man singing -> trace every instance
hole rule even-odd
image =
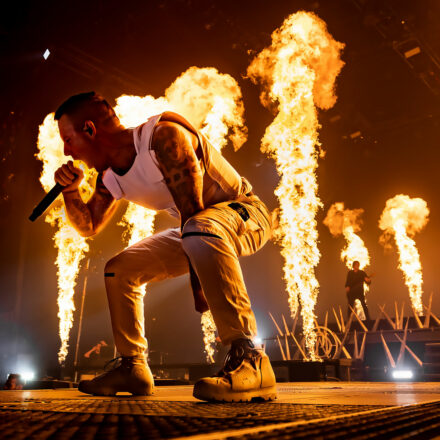
[[[211,310],[222,344],[231,346],[223,368],[216,376],[201,379],[194,385],[194,397],[209,401],[249,401],[255,398],[267,400],[276,398],[275,378],[268,356],[253,346],[252,339],[256,334],[256,323],[244,282],[238,257],[253,254],[265,244],[271,233],[270,213],[265,205],[252,191],[251,186],[189,122],[176,113],[168,112],[153,116],[134,129],[123,127],[111,106],[98,94],[91,92],[72,96],[59,107],[55,114],[66,155],[81,161],[98,172],[94,195],[85,204],[77,190],[84,174],[70,161],[55,172],[55,181],[64,186],[63,195],[68,217],[71,223],[82,236],[91,236],[101,231],[115,211],[117,200],[125,199],[154,210],[166,210],[180,219],[180,228],[170,229],[147,238],[119,253],[106,264],[104,276],[115,343],[121,358],[120,366],[92,380],[79,382],[79,391],[96,395],[114,395],[118,392],[129,392],[135,395],[153,394],[154,380],[145,358],[147,342],[144,336],[143,291],[140,287],[145,283],[189,273],[196,309],[200,312]]]

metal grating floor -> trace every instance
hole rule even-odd
[[[268,429],[262,428],[247,433],[243,431],[239,434],[228,438],[252,440],[285,439],[354,439],[358,440],[365,439],[381,439],[385,440],[396,439],[440,439],[440,401],[436,402],[383,409],[323,420],[304,424],[298,423],[293,423],[288,426],[279,427],[273,426]],[[227,438],[221,436],[217,439]]]
[[[103,439],[149,439],[172,438],[204,434],[211,434],[240,429],[249,429],[276,424],[295,421],[309,421],[321,418],[380,408],[380,406],[336,405],[318,405],[279,403],[221,404],[166,401],[150,401],[130,399],[114,399],[110,400],[86,399],[62,400],[29,400],[21,402],[4,403],[0,404],[0,439],[7,439]]]
[[[383,405],[317,405],[282,403],[214,403],[179,401],[150,401],[141,399],[88,399],[68,399],[37,400],[31,399],[20,402],[0,403],[0,411],[13,409],[32,411],[101,414],[128,415],[187,417],[218,418],[222,419],[239,418],[249,418],[253,417],[275,421],[309,420],[328,416],[384,407]]]
[[[342,438],[359,439],[373,438],[386,439],[413,439],[440,438],[440,383],[426,383],[390,384],[384,383],[299,383],[278,385],[279,400],[272,402],[250,403],[225,403],[221,404],[201,402],[192,398],[192,387],[179,386],[165,387],[153,397],[136,397],[125,395],[114,397],[96,397],[84,395],[75,390],[0,391],[0,439],[57,439],[61,440],[166,439],[208,440],[235,439],[261,440],[272,439],[338,439]]]

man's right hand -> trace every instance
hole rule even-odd
[[[55,173],[54,177],[56,182],[64,186],[63,192],[67,192],[75,190],[78,188],[84,176],[83,172],[81,169],[74,166],[73,161],[68,161],[67,164],[62,165]]]

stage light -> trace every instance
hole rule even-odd
[[[257,345],[261,345],[263,343],[263,339],[261,337],[257,336],[253,339],[253,342]]]
[[[46,50],[43,55],[43,57],[46,61],[50,55],[50,53],[49,49],[46,49]]]
[[[26,371],[21,373],[20,374],[21,378],[25,381],[30,381],[34,379],[35,375],[36,374],[32,371]]]
[[[413,377],[413,371],[409,370],[394,370],[393,369],[392,374],[393,379],[397,380],[401,380],[412,379]]]
[[[407,59],[411,57],[421,53],[421,51],[420,47],[414,47],[413,49],[409,50],[404,53],[405,58],[407,58]]]

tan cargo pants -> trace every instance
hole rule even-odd
[[[264,203],[256,196],[242,196],[237,200],[225,202],[214,205],[200,212],[187,221],[181,234],[179,229],[170,229],[151,236],[124,250],[109,261],[105,268],[105,282],[115,343],[121,356],[132,356],[146,351],[147,343],[144,334],[143,284],[178,276],[188,272],[188,256],[197,274],[211,311],[222,343],[226,345],[235,339],[242,337],[251,337],[256,335],[256,323],[244,282],[238,257],[253,254],[263,246],[270,237],[271,231],[270,213]]]

